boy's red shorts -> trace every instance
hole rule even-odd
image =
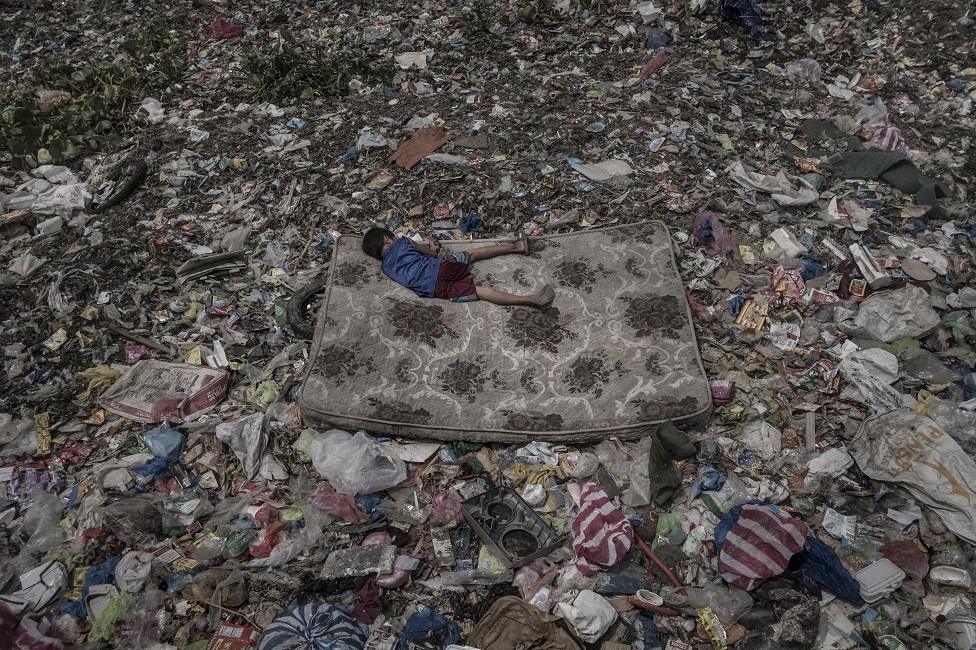
[[[474,281],[467,264],[450,260],[441,260],[434,293],[434,297],[459,302],[478,300]]]

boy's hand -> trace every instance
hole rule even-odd
[[[435,255],[440,253],[441,245],[441,241],[431,236],[427,240],[427,244],[433,251]]]

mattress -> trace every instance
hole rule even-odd
[[[419,297],[382,274],[379,262],[362,253],[360,236],[343,236],[336,244],[300,396],[303,417],[311,423],[384,435],[441,440],[519,442],[538,440],[570,442],[598,441],[610,437],[633,438],[652,433],[661,423],[690,424],[706,420],[711,408],[710,389],[702,367],[689,308],[675,263],[668,229],[657,221],[530,238],[530,255],[506,255],[470,265],[476,284],[512,293],[532,293],[548,282],[555,288],[555,301],[547,308],[499,306],[481,301],[462,303]],[[465,250],[497,241],[444,242],[444,250]]]

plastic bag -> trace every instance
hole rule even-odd
[[[133,497],[120,500],[106,506],[103,512],[105,524],[116,537],[131,547],[137,547],[155,542],[162,529],[162,519],[161,514],[157,507],[157,499],[151,495],[138,495]]]
[[[644,506],[650,503],[654,486],[651,481],[649,465],[651,465],[652,447],[654,441],[650,435],[638,441],[631,450],[633,459],[627,474],[629,483],[621,498],[624,504],[631,507]]]
[[[568,621],[576,630],[579,636],[587,643],[595,643],[610,627],[616,620],[618,616],[617,612],[606,599],[592,591],[584,590],[577,595],[572,604],[562,602],[557,604],[555,612]]]
[[[973,458],[976,453],[976,412],[962,408],[960,403],[939,399],[930,393],[923,398],[920,392],[920,398],[914,410],[919,413],[930,418],[947,433]]]
[[[143,436],[144,442],[155,458],[159,458],[171,461],[178,459],[182,450],[185,437],[181,432],[174,428],[166,427],[146,432]]]
[[[375,583],[379,586],[385,589],[392,589],[401,587],[408,581],[412,569],[404,568],[417,562],[410,557],[400,554],[392,572],[385,574],[378,574],[375,579]],[[393,543],[392,537],[386,531],[377,531],[366,536],[362,542],[362,546],[387,546]],[[400,558],[404,558],[403,562]]]
[[[198,601],[214,603],[231,609],[238,608],[246,602],[248,594],[246,578],[244,573],[238,569],[212,568],[204,571],[193,578],[193,582],[184,591],[184,596]]]
[[[669,513],[662,513],[658,519],[655,534],[655,538],[652,544],[652,549],[656,550],[659,546],[666,545],[676,545],[681,543],[685,540],[686,535],[681,525],[681,520],[676,516]]]
[[[732,243],[729,231],[722,223],[718,214],[711,212],[702,212],[695,217],[693,224],[693,231],[695,239],[695,245],[705,249],[706,255],[715,256],[728,255],[732,250]]]
[[[22,549],[15,564],[21,569],[25,569],[35,564],[37,559],[47,552],[59,546],[63,540],[62,531],[58,524],[64,509],[64,504],[58,496],[47,492],[39,486],[32,491],[32,504],[24,519],[22,527],[22,533],[29,535],[29,539]]]
[[[802,81],[813,84],[820,83],[822,71],[818,62],[812,59],[806,58],[794,61],[787,66],[784,71],[784,76],[791,81]]]
[[[272,554],[272,552],[282,539],[280,538],[282,531],[289,525],[285,522],[275,522],[264,528],[260,537],[251,544],[250,550],[251,556],[258,559],[266,558]]]
[[[314,507],[303,507],[301,511],[305,526],[299,534],[293,537],[282,540],[274,546],[266,557],[251,560],[244,565],[251,567],[275,567],[283,565],[298,557],[302,552],[318,543],[321,536],[322,523],[321,518]]]
[[[933,511],[951,532],[971,543],[976,543],[976,511],[972,508],[976,499],[976,464],[945,431],[929,418],[909,410],[899,410],[865,420],[850,444],[849,450],[862,472],[870,478],[901,487],[919,502]]]
[[[310,503],[327,514],[335,516],[354,524],[362,524],[369,520],[367,515],[353,497],[347,494],[339,494],[326,484],[320,484],[309,498]]]
[[[428,520],[433,526],[440,527],[453,527],[464,520],[463,512],[461,508],[461,499],[457,492],[453,490],[444,490],[433,497],[432,502],[428,508],[429,515]]]
[[[314,440],[311,446],[313,464],[317,471],[331,483],[337,492],[353,495],[373,493],[394,487],[406,479],[406,467],[404,462],[398,458],[385,454],[377,443],[362,431],[353,436],[346,432],[337,430],[330,430]]]
[[[568,472],[571,477],[577,479],[586,479],[593,475],[599,468],[600,460],[595,454],[588,452],[569,452],[563,456],[568,467]]]
[[[319,434],[313,429],[307,428],[302,430],[300,435],[297,440],[293,443],[292,447],[299,455],[302,460],[310,461],[312,457],[311,452],[311,444]]]
[[[13,457],[27,453],[33,453],[37,447],[37,440],[34,422],[28,419],[15,419],[9,413],[0,413],[0,457]]]

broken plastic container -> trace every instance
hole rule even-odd
[[[885,557],[874,562],[856,573],[854,577],[860,585],[860,595],[867,603],[873,603],[887,596],[900,587],[906,575],[899,567]]]

